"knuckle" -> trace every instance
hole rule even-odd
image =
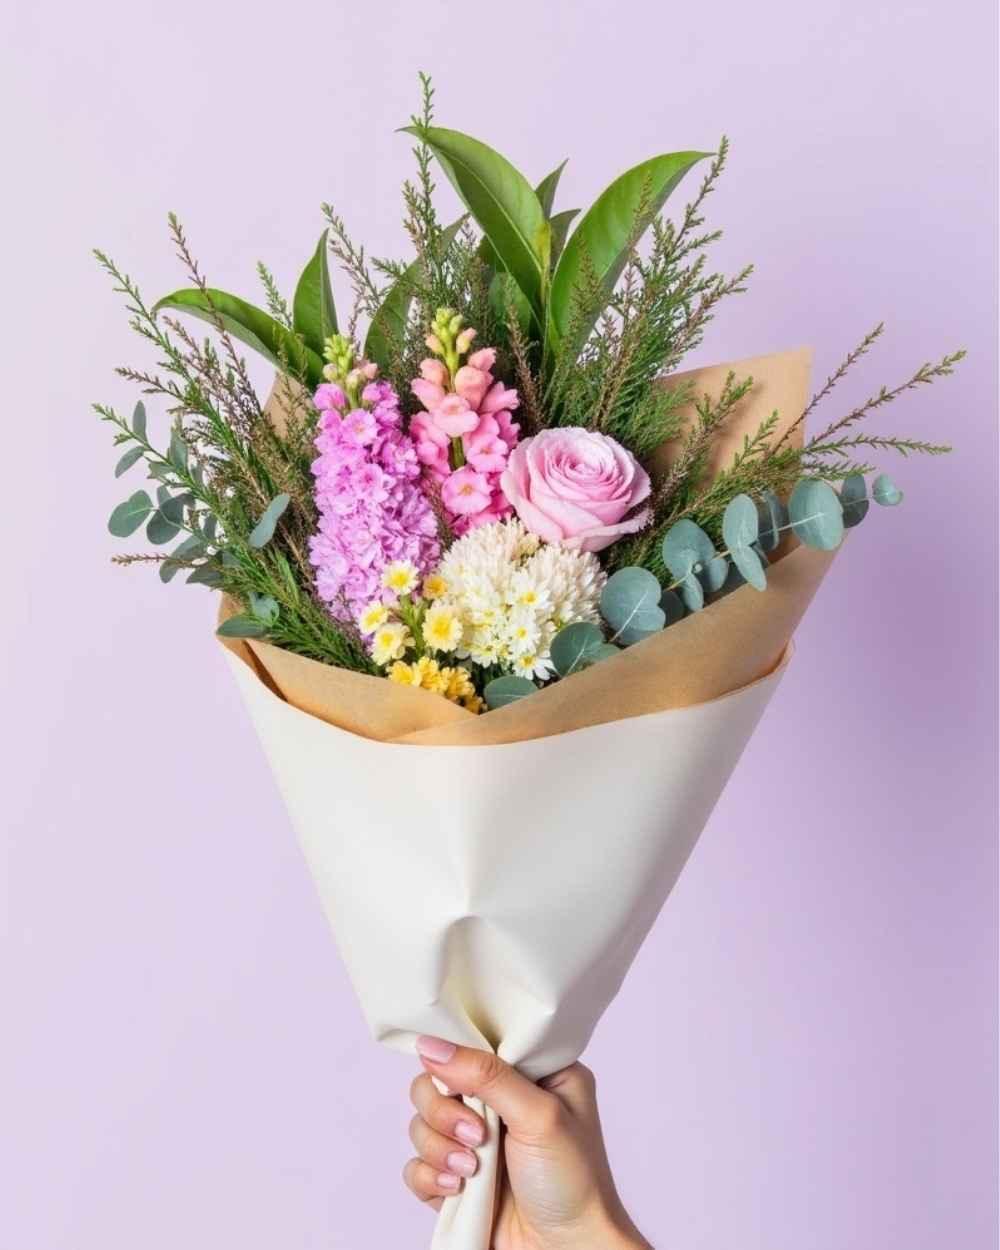
[[[494,1054],[490,1052],[482,1052],[477,1056],[475,1076],[477,1088],[487,1090],[495,1087],[504,1080],[506,1072],[506,1065]]]

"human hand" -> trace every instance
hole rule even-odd
[[[497,1112],[506,1127],[504,1146],[506,1164],[492,1250],[651,1250],[628,1216],[617,1193],[607,1159],[596,1102],[594,1080],[590,1071],[578,1062],[536,1085],[489,1052],[456,1046],[441,1039],[421,1037],[416,1046],[426,1072],[414,1080],[410,1096],[417,1110],[409,1132],[418,1155],[405,1166],[404,1181],[419,1199],[435,1209],[461,1189],[463,1178],[474,1175],[478,1162],[474,1149],[485,1141],[488,1129],[483,1119],[456,1098],[442,1095],[431,1080],[432,1075],[454,1093],[474,1096]]]

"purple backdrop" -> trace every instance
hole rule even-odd
[[[167,208],[179,210],[217,285],[252,293],[258,256],[291,283],[320,231],[319,202],[332,198],[375,253],[402,252],[397,186],[410,167],[402,125],[415,103],[418,66],[437,74],[441,121],[486,138],[538,177],[569,153],[562,203],[585,203],[621,168],[656,152],[733,140],[732,168],[711,205],[722,264],[757,263],[752,293],[727,308],[697,359],[707,362],[813,342],[822,377],[876,319],[890,323],[884,347],[846,386],[829,413],[959,344],[973,353],[957,377],[886,412],[885,427],[957,444],[948,461],[891,465],[908,503],[874,518],[851,543],[801,631],[799,656],[659,923],[592,1046],[613,1159],[628,1203],[657,1246],[791,1250],[986,1250],[995,1243],[995,789],[995,634],[994,5],[988,0],[726,4],[510,0],[501,5],[291,3],[272,6],[98,1],[83,7],[15,3],[6,26],[2,90],[12,131],[4,256],[8,399],[4,425],[4,806],[10,890],[6,907],[0,1244],[15,1250],[269,1250],[421,1245],[430,1222],[400,1186],[411,1065],[369,1043],[273,786],[212,640],[210,597],[111,567],[104,518],[120,497],[107,430],[87,412],[90,400],[130,401],[110,366],[137,353],[118,304],[87,254],[104,245],[156,296],[179,282],[162,226]],[[377,1199],[378,1228],[360,1217],[360,1196]]]

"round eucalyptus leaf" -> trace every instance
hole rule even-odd
[[[867,489],[864,477],[860,474],[852,474],[844,479],[840,492],[840,499],[843,512],[844,527],[850,528],[860,524],[868,513],[870,506],[867,495]]]
[[[712,593],[722,590],[728,575],[729,564],[728,557],[720,553],[707,563],[700,570],[696,570],[705,590]]]
[[[759,522],[757,506],[747,494],[741,494],[733,498],[727,506],[723,515],[722,528],[723,542],[730,552],[749,547],[759,539]]]
[[[788,509],[775,492],[769,489],[764,491],[758,504],[759,533],[758,542],[765,552],[773,551],[780,543],[783,531],[789,524]]]
[[[263,638],[267,632],[266,626],[262,623],[249,616],[238,615],[229,618],[219,626],[216,632],[220,637],[241,638]]]
[[[484,691],[484,697],[489,709],[493,710],[517,701],[536,692],[537,688],[529,679],[515,675],[508,675],[496,678],[487,684]]]
[[[550,649],[551,661],[558,674],[562,677],[566,677],[592,663],[597,650],[604,644],[604,636],[599,626],[589,622],[578,622],[563,627],[553,638]]]
[[[160,580],[165,584],[170,582],[183,566],[172,557],[160,562],[158,571]]]
[[[179,527],[165,516],[162,511],[157,510],[152,513],[146,528],[146,536],[149,542],[155,545],[160,545],[172,541],[179,532]]]
[[[139,460],[141,459],[144,453],[144,449],[140,446],[136,446],[125,452],[118,462],[115,468],[114,474],[116,478],[121,476]]]
[[[701,582],[697,576],[692,572],[683,579],[676,588],[680,595],[686,608],[691,612],[696,612],[704,608],[704,592]]]
[[[733,563],[738,569],[744,581],[759,591],[766,590],[767,580],[763,564],[752,546],[747,546],[732,551],[731,556]]]
[[[193,502],[193,497],[189,494],[183,494],[161,501],[159,510],[162,516],[169,522],[179,526],[183,522],[185,508]]]
[[[682,619],[685,614],[684,603],[675,590],[665,589],[662,593],[660,600],[660,607],[665,617],[665,627],[668,627]]]
[[[789,506],[789,513],[795,533],[806,546],[822,550],[833,550],[839,546],[844,536],[844,518],[839,496],[828,483],[819,479],[804,479],[798,482],[792,494]]]
[[[147,417],[144,402],[138,401],[135,406],[132,417],[132,429],[139,438],[146,439]]]
[[[600,600],[601,613],[613,634],[614,640],[624,646],[629,646],[662,629],[665,624],[665,615],[660,606],[661,586],[656,577],[646,570],[638,567],[626,567],[613,574],[606,584]]]
[[[108,527],[111,534],[121,538],[128,537],[138,529],[153,509],[152,501],[146,491],[142,490],[136,492],[127,500],[116,507],[109,518]]]
[[[902,502],[904,495],[888,475],[883,473],[878,476],[873,484],[872,493],[875,502],[882,506],[895,506]]]
[[[709,535],[690,519],[683,519],[672,525],[663,539],[662,552],[664,563],[674,577],[679,579],[687,576],[692,564],[707,565],[716,557],[715,547]]]

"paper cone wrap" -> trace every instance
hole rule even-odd
[[[506,708],[477,717],[433,694],[316,663],[261,642],[227,642],[229,662],[287,806],[336,940],[373,1035],[395,1049],[411,1053],[420,1032],[492,1050],[534,1079],[553,1073],[579,1057],[659,912],[788,664],[792,635],[833,556],[801,547],[771,566],[765,593],[746,586],[644,642]],[[803,410],[808,382],[808,354],[792,353],[702,371],[697,389],[718,390],[729,367],[758,381],[729,437],[739,437],[777,407],[787,424]],[[442,1207],[431,1250],[490,1250],[500,1135],[494,1114],[479,1106],[490,1127],[478,1174]]]

